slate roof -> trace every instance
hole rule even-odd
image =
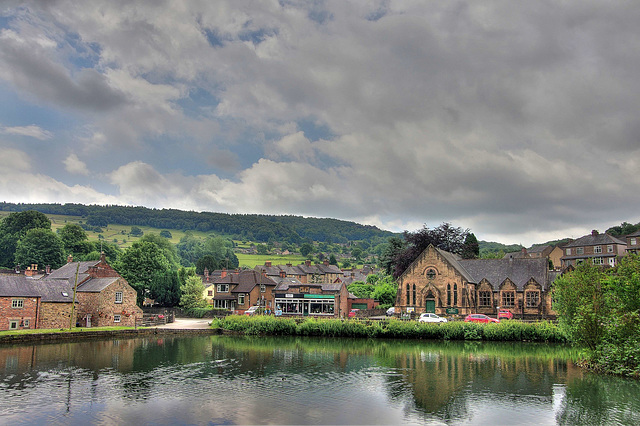
[[[75,277],[76,269],[79,272],[78,277],[78,282],[82,282],[80,278],[82,276],[86,279],[87,275],[86,273],[91,266],[97,265],[101,261],[97,260],[96,261],[92,261],[72,262],[68,263],[57,269],[51,272],[47,277],[53,279],[66,279],[73,278],[75,281]],[[79,270],[77,268],[78,264],[80,265]]]
[[[578,247],[590,246],[612,244],[620,244],[626,246],[626,242],[605,233],[603,234],[595,234],[597,235],[590,234],[579,238],[569,243],[564,246],[565,248]]]
[[[39,297],[40,295],[33,284],[33,280],[28,279],[23,275],[0,275],[0,297]]]
[[[472,282],[478,283],[484,278],[493,285],[495,289],[508,278],[515,284],[518,290],[523,290],[527,282],[532,278],[544,288],[545,290],[548,284],[547,272],[548,268],[548,262],[546,258],[526,259],[486,259],[460,260],[459,262],[464,268],[473,278]]]
[[[229,274],[237,277],[237,286],[230,291],[233,293],[247,293],[251,292],[256,285],[262,285],[260,284],[270,285],[275,287],[276,283],[275,281],[268,277],[264,276],[257,271],[253,270],[245,270],[240,272],[237,274]]]
[[[34,281],[33,284],[37,291],[42,297],[41,302],[63,303],[70,303],[73,298],[73,287],[69,284],[67,280],[52,280],[45,279]]]
[[[80,292],[99,292],[103,290],[110,285],[115,282],[120,278],[118,277],[107,277],[105,278],[92,278],[78,286],[77,291]]]

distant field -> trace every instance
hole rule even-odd
[[[293,265],[297,265],[304,262],[306,258],[300,255],[263,255],[251,254],[235,253],[238,258],[240,267],[245,266],[253,268],[257,265],[264,265],[266,261],[271,261],[273,265],[285,265],[290,262]]]

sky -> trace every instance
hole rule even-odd
[[[528,245],[566,237],[575,238],[625,222],[640,223],[640,3],[627,1],[392,1],[203,0],[199,1],[3,1],[0,9],[0,202],[114,204],[213,212],[279,214],[337,218],[399,231],[435,227],[445,222],[470,230],[481,240]]]

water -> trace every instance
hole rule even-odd
[[[565,346],[534,344],[498,344],[474,342],[443,342],[218,336],[162,337],[0,347],[0,422],[5,424],[415,424],[487,425],[546,424],[640,424],[640,382],[590,374],[576,367],[570,360],[575,355]]]

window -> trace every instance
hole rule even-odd
[[[435,270],[431,269],[429,269],[426,274],[426,275],[429,280],[433,280],[435,278],[436,274]]]
[[[513,291],[505,291],[503,292],[502,293],[502,302],[501,302],[504,307],[511,307],[515,306],[515,292]]]
[[[262,284],[260,286],[260,291],[261,293],[265,293],[266,291],[266,285]]]
[[[29,328],[30,326],[30,319],[25,319],[24,322],[24,326],[25,328]]]
[[[208,294],[209,297],[213,296],[213,290],[208,290],[207,294]]]
[[[406,303],[409,304],[410,304],[410,286],[408,283],[406,286]]]
[[[417,285],[413,284],[413,305],[416,305],[416,286]]]
[[[630,240],[630,245],[636,245],[637,243],[637,239],[635,237],[631,237]]]
[[[615,258],[612,257],[608,259],[609,265],[613,267],[614,265],[615,267]]]
[[[613,245],[607,245],[607,252],[609,253],[613,253]]]
[[[451,306],[451,286],[449,283],[447,286],[447,305],[450,306]]]
[[[566,251],[566,255],[571,255],[571,248],[567,248]]]
[[[119,314],[114,314],[114,317],[113,318],[115,323],[117,323],[121,322],[121,315]]]
[[[539,291],[530,291],[526,292],[526,307],[530,308],[539,306],[538,305],[540,300]]]
[[[229,292],[229,284],[218,284],[217,287],[217,291],[220,292]]]
[[[595,257],[597,258],[593,258],[593,264],[596,265],[603,265],[603,258],[601,257]]]
[[[115,303],[119,303],[119,304],[123,303],[123,292],[115,292]]]
[[[22,299],[13,299],[12,302],[12,308],[23,308],[24,306],[24,300]]]
[[[457,306],[458,304],[458,293],[457,284],[454,284],[453,301],[454,306]]]
[[[214,308],[223,309],[229,309],[229,300],[214,300]]]
[[[602,253],[602,247],[600,246],[595,246],[594,249],[594,253]]]
[[[576,253],[577,255],[581,255],[584,254],[584,247],[579,247],[577,248],[576,249]]]
[[[479,294],[479,305],[482,306],[491,306],[491,300],[492,292],[488,291],[480,291]]]
[[[12,330],[18,329],[19,325],[19,321],[17,320],[10,320],[9,323],[9,329]]]
[[[239,294],[238,297],[238,304],[240,305],[244,305],[245,299],[245,295],[243,294]]]

